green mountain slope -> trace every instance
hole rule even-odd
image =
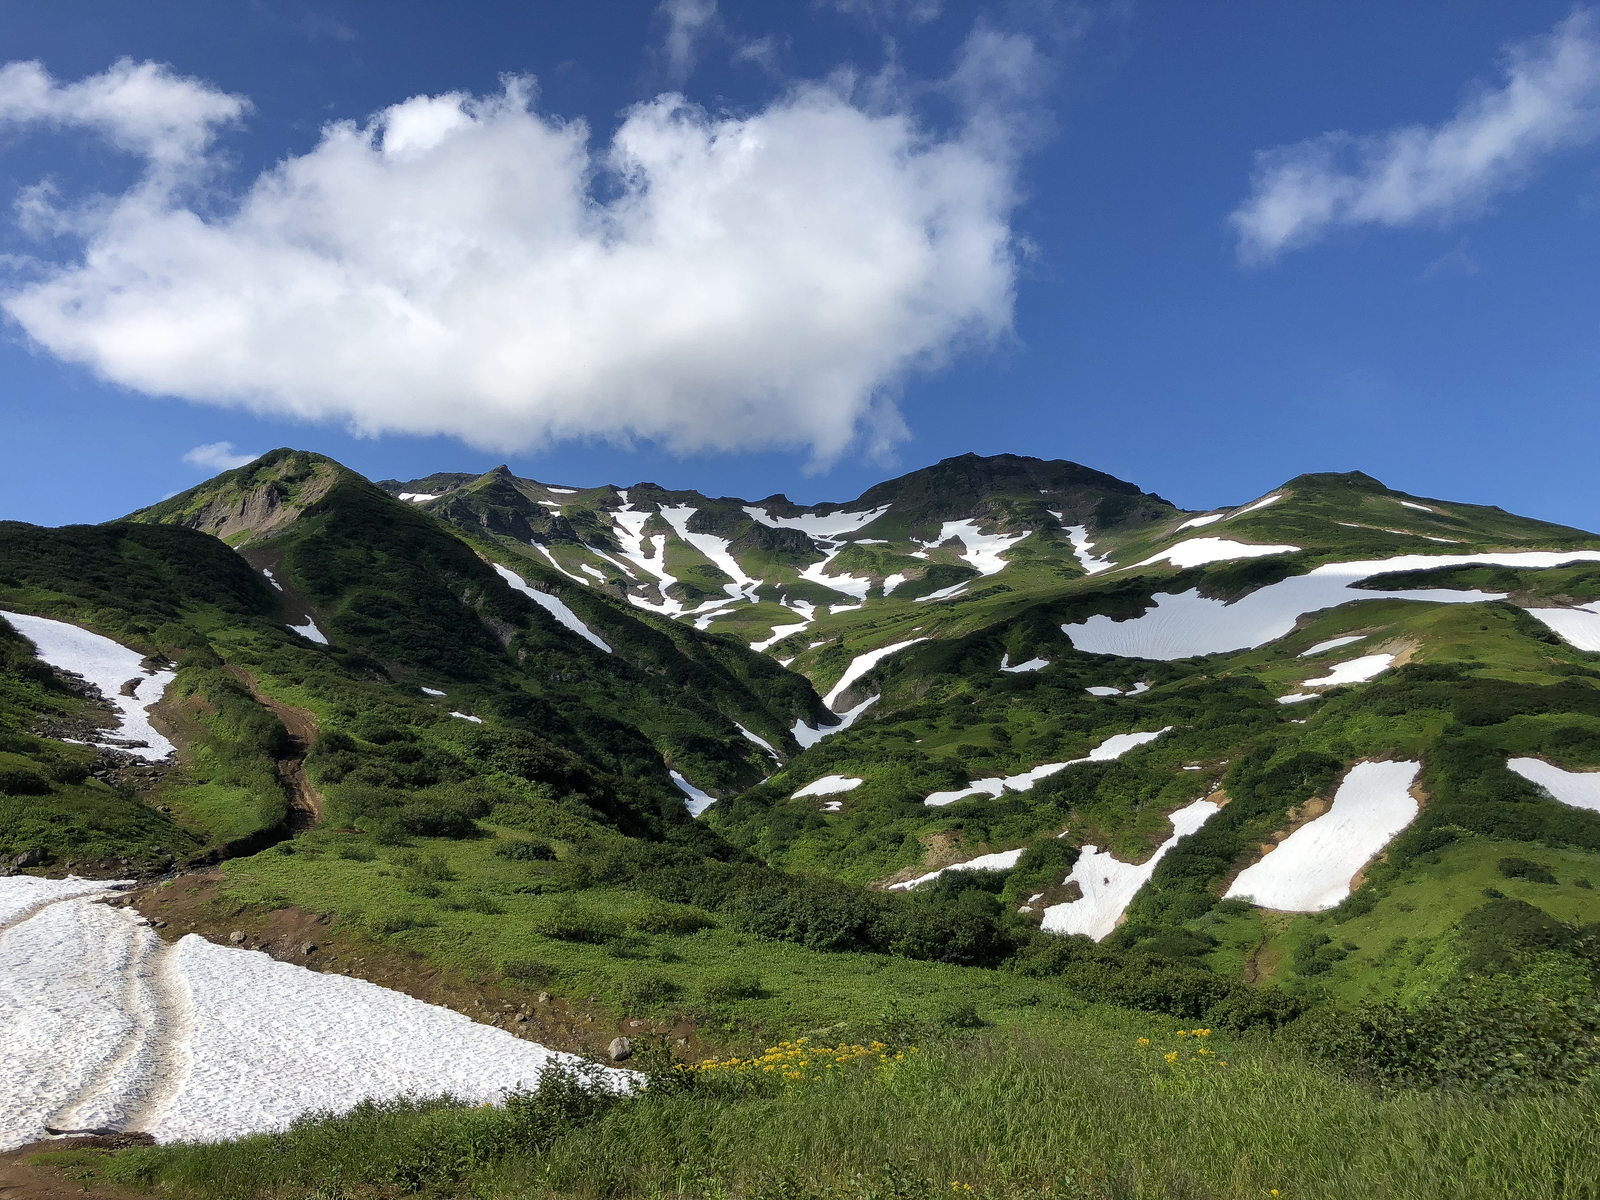
[[[55,530],[0,524],[0,609],[80,623],[175,667],[167,704],[178,760],[145,779],[60,736],[103,712],[0,628],[0,779],[32,775],[2,799],[0,851],[46,850],[45,870],[117,856],[154,871],[169,859],[228,854],[227,897],[253,911],[291,903],[438,965],[693,1024],[708,1041],[812,1029],[904,1003],[927,1022],[984,1005],[1007,1012],[1100,1003],[1233,1030],[1294,1027],[1340,1067],[1408,1087],[1442,1073],[1474,1087],[1589,1077],[1600,956],[1600,805],[1581,801],[1600,764],[1600,634],[1581,607],[1600,597],[1600,536],[1491,509],[1405,495],[1359,473],[1303,475],[1236,509],[1186,514],[1151,492],[1072,463],[966,455],[876,486],[849,503],[806,506],[635,486],[580,488],[516,478],[508,469],[373,484],[323,456],[283,449],[117,523]],[[1313,855],[1316,899],[1273,907],[1235,886],[1347,817],[1346,787],[1369,764],[1416,764],[1383,819],[1352,819],[1324,848],[1375,838],[1340,874]],[[311,828],[293,827],[284,785],[295,713],[311,723],[304,771],[325,807]],[[1519,1033],[1524,1063],[1497,1040],[1449,1059],[1450,1033],[1476,1022]],[[691,820],[672,771],[716,801]]]

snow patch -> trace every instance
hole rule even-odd
[[[1264,508],[1277,502],[1284,498],[1282,494],[1273,494],[1256,501],[1251,504],[1229,514],[1230,517],[1235,517]]]
[[[1318,698],[1315,693],[1291,693],[1277,698],[1277,702],[1284,705],[1295,704]]]
[[[45,1127],[149,1132],[160,1142],[211,1141],[283,1130],[296,1118],[317,1111],[346,1112],[363,1100],[448,1093],[472,1103],[495,1103],[508,1090],[533,1086],[548,1065],[581,1068],[581,1060],[369,982],[275,961],[261,952],[214,945],[192,934],[167,947],[134,911],[93,902],[109,885],[79,880],[45,881],[15,877],[0,880],[0,913],[8,914],[0,941],[0,1061],[0,1151],[45,1137]],[[597,1085],[619,1090],[635,1086],[630,1072],[592,1068]]]
[[[523,594],[550,613],[560,624],[608,654],[612,652],[611,648],[583,622],[573,610],[556,596],[533,589],[517,574],[503,565],[496,563],[493,568],[510,587]]]
[[[774,758],[781,758],[779,752],[767,741],[740,723],[735,722],[736,727],[744,737],[760,747]]]
[[[852,791],[863,783],[863,779],[837,774],[831,774],[820,778],[792,793],[791,798],[796,799],[807,797],[835,795]]]
[[[879,697],[871,696],[861,702],[853,708],[840,715],[840,722],[836,725],[815,729],[805,724],[803,720],[797,720],[794,726],[791,730],[791,734],[802,749],[807,749],[828,737],[848,729]]]
[[[546,485],[545,490],[553,494],[569,495],[578,493],[579,489],[561,487]]]
[[[1570,806],[1600,812],[1600,771],[1568,771],[1536,758],[1510,758],[1506,764],[1510,770],[1548,791],[1556,800]]]
[[[1575,648],[1591,652],[1600,652],[1600,605],[1591,605],[1563,608],[1531,608],[1524,610],[1545,624]]]
[[[696,787],[675,769],[668,772],[674,783],[685,796],[685,806],[691,816],[696,818],[717,802],[716,798]]]
[[[420,503],[439,498],[439,494],[417,493],[399,493],[398,498],[399,500],[415,503]]]
[[[293,632],[316,644],[323,645],[329,645],[328,640],[316,625],[312,617],[307,614],[304,625],[296,625],[290,624],[286,626]]]
[[[1021,673],[1041,670],[1050,665],[1049,661],[1042,658],[1036,657],[1021,663],[1013,664],[1009,663],[1009,652],[1004,652],[999,671],[1007,673]]]
[[[1084,846],[1072,871],[1062,883],[1077,882],[1081,891],[1081,899],[1047,907],[1044,911],[1041,927],[1044,931],[1066,935],[1083,934],[1098,942],[1111,933],[1136,894],[1151,877],[1161,859],[1181,838],[1197,831],[1220,809],[1214,801],[1199,799],[1171,814],[1172,833],[1144,864],[1125,863],[1091,845]]]
[[[425,686],[420,689],[426,695],[437,697],[443,697],[447,695],[446,691],[430,688]]]
[[[273,572],[269,569],[263,568],[262,573],[270,584],[280,592],[284,591],[283,587],[275,578]]]
[[[922,884],[936,879],[947,871],[1009,870],[1015,867],[1026,848],[1016,849],[979,856],[965,862],[952,864],[908,881],[890,885],[888,890],[911,890]]]
[[[544,556],[554,569],[563,575],[587,587],[591,586],[588,579],[581,575],[567,570],[555,557],[550,549],[544,545],[537,542],[531,542],[530,545]]]
[[[912,645],[928,640],[927,638],[913,638],[861,654],[853,659],[832,689],[823,699],[823,704],[831,710],[847,689],[884,659]]]
[[[687,505],[660,509],[660,514],[676,532],[683,541],[697,549],[733,581],[722,586],[732,599],[743,599],[753,602],[760,583],[746,574],[741,565],[729,550],[730,540],[708,533],[691,533],[686,526],[698,510]]]
[[[886,505],[872,510],[860,512],[839,511],[827,514],[803,514],[797,517],[773,517],[767,510],[752,506],[744,506],[744,512],[757,522],[772,528],[790,528],[799,529],[811,537],[833,539],[858,531],[887,512],[890,506]]]
[[[1298,829],[1256,863],[1242,871],[1225,894],[1227,898],[1248,898],[1261,907],[1282,911],[1309,912],[1331,909],[1349,896],[1352,877],[1414,819],[1420,807],[1409,791],[1421,766],[1419,762],[1363,762],[1352,768],[1340,785],[1329,811]]]
[[[1399,502],[1402,506],[1421,511],[1430,513],[1434,513],[1436,510],[1428,506],[1409,501],[1401,500]]]
[[[984,795],[997,798],[1008,790],[1018,792],[1030,791],[1038,781],[1080,763],[1113,761],[1138,746],[1151,742],[1172,728],[1168,726],[1160,730],[1113,735],[1096,747],[1085,757],[1064,762],[1043,764],[1016,775],[978,780],[964,789],[932,793],[923,800],[926,807],[942,807],[973,796]]]
[[[94,744],[119,749],[149,761],[161,761],[176,750],[172,743],[153,728],[148,715],[175,677],[175,671],[145,669],[142,655],[100,635],[62,621],[0,610],[0,616],[33,645],[39,658],[53,667],[79,676],[97,688],[116,711],[119,725]],[[131,683],[129,696],[122,689]]]
[[[1164,560],[1180,568],[1190,568],[1218,562],[1298,552],[1300,548],[1292,545],[1263,545],[1244,543],[1218,537],[1190,538],[1135,565],[1137,567],[1149,566]]]
[[[1198,588],[1179,594],[1157,593],[1151,609],[1137,618],[1119,622],[1098,614],[1082,622],[1062,626],[1077,649],[1092,653],[1165,660],[1259,647],[1291,632],[1302,615],[1358,600],[1403,599],[1437,603],[1480,603],[1504,598],[1504,594],[1440,589],[1401,591],[1357,589],[1353,586],[1377,574],[1478,564],[1541,569],[1578,561],[1600,561],[1600,551],[1538,551],[1453,555],[1403,555],[1386,559],[1330,563],[1254,591],[1231,603],[1200,596]],[[1600,649],[1600,619],[1595,619],[1595,635]],[[1568,610],[1528,610],[1536,614]]]
[[[1301,653],[1299,657],[1303,658],[1313,656],[1327,651],[1363,640],[1368,635],[1351,635],[1331,639],[1316,644]]]
[[[1112,569],[1114,564],[1108,556],[1098,557],[1092,554],[1093,544],[1089,539],[1086,525],[1073,525],[1066,530],[1075,555],[1086,573],[1092,575]],[[1059,518],[1061,514],[1053,514]]]
[[[1336,666],[1325,676],[1304,681],[1303,687],[1328,687],[1368,681],[1389,668],[1396,656],[1389,654],[1375,654],[1347,661]]]
[[[1218,512],[1189,519],[1177,526],[1177,532],[1190,528],[1201,528],[1222,520],[1229,515],[1225,512]]]
[[[464,720],[478,724],[483,724],[482,719],[477,716],[457,711],[453,711],[449,714],[455,718]]]
[[[1031,530],[1015,535],[981,533],[976,520],[945,521],[935,540],[919,543],[926,549],[937,547],[952,539],[959,539],[965,546],[960,556],[982,576],[994,575],[1004,569],[1007,564],[1001,555],[1031,534]]]

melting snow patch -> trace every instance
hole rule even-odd
[[[450,715],[455,718],[460,719],[479,724],[483,723],[482,719],[478,716],[467,714],[462,712],[452,711]]]
[[[1092,686],[1085,689],[1089,694],[1102,697],[1107,696],[1122,695],[1121,689],[1108,686]]]
[[[840,724],[814,729],[798,719],[790,732],[802,749],[808,749],[825,738],[846,730],[877,700],[878,696],[870,696],[853,708],[840,715]]]
[[[514,1088],[535,1086],[542,1071],[553,1063],[583,1069],[581,1061],[438,1006],[359,980],[274,961],[263,953],[213,945],[192,934],[167,947],[134,912],[92,902],[108,885],[68,880],[47,889],[27,877],[0,879],[0,912],[9,913],[0,943],[0,1056],[9,1066],[0,1078],[0,1150],[43,1138],[47,1127],[152,1133],[159,1142],[216,1140],[284,1130],[295,1118],[318,1111],[346,1112],[361,1101],[448,1093],[471,1103],[492,1103]],[[633,1086],[631,1073],[590,1068],[596,1085],[621,1090]]]
[[[843,805],[841,801],[829,801],[823,805],[822,811],[826,813],[841,813]]]
[[[438,498],[439,494],[415,493],[401,493],[397,496],[400,500],[415,503],[419,503],[429,501]]]
[[[551,486],[546,486],[545,490],[553,494],[559,494],[566,495],[577,494],[579,489]]]
[[[1086,573],[1092,575],[1112,569],[1114,565],[1109,557],[1097,557],[1092,554],[1093,544],[1089,539],[1086,525],[1074,525],[1066,529],[1075,555]],[[1059,519],[1061,514],[1053,514]]]
[[[698,817],[716,802],[716,798],[696,787],[677,771],[672,769],[669,773],[676,786],[685,794],[685,806],[692,817]]]
[[[1021,663],[1013,664],[1009,663],[1009,652],[1005,652],[999,670],[1006,673],[1021,673],[1041,670],[1050,665],[1049,661],[1042,658],[1036,657]]]
[[[1278,697],[1277,702],[1284,705],[1296,704],[1317,698],[1315,693],[1293,693]]]
[[[1180,568],[1190,568],[1217,562],[1297,552],[1301,548],[1290,545],[1261,545],[1245,543],[1217,537],[1203,537],[1188,539],[1135,565],[1141,568],[1165,560]]]
[[[1256,590],[1231,603],[1204,597],[1195,589],[1176,595],[1160,593],[1152,598],[1153,607],[1139,617],[1119,622],[1098,614],[1083,622],[1061,626],[1077,649],[1092,653],[1165,660],[1259,647],[1292,631],[1299,616],[1354,601],[1390,598],[1439,603],[1480,603],[1504,598],[1504,594],[1440,589],[1401,591],[1357,589],[1353,586],[1377,574],[1478,564],[1541,569],[1578,561],[1600,561],[1600,550],[1556,552],[1522,552],[1457,555],[1402,555],[1387,559],[1331,563]],[[1600,617],[1594,619],[1596,644],[1600,649]],[[1537,614],[1568,610],[1546,610],[1529,610]]]
[[[1178,532],[1190,528],[1200,528],[1225,519],[1228,514],[1225,511],[1192,518],[1183,522],[1177,528]]]
[[[1408,501],[1402,500],[1399,503],[1403,506],[1413,509],[1431,513],[1437,511],[1428,506]]]
[[[1591,652],[1600,652],[1600,604],[1584,607],[1556,608],[1532,608],[1525,610],[1545,624],[1575,648]]]
[[[791,799],[840,794],[851,791],[863,784],[863,779],[837,774],[833,774],[822,777],[803,787],[792,794]]]
[[[922,544],[926,549],[936,547],[954,538],[960,539],[964,546],[961,557],[984,577],[1002,571],[1007,564],[1001,555],[1027,537],[1031,531],[1013,535],[981,533],[975,520],[965,520],[944,522],[939,533],[934,540]]]
[[[924,801],[925,806],[940,807],[977,795],[987,795],[996,799],[1007,790],[1018,792],[1028,791],[1039,781],[1071,766],[1083,763],[1113,761],[1138,746],[1152,741],[1171,730],[1170,725],[1160,730],[1113,735],[1092,750],[1086,757],[1059,763],[1047,763],[1016,775],[979,780],[964,789],[931,793]]]
[[[824,705],[831,709],[848,688],[884,659],[910,646],[928,640],[924,638],[914,638],[864,653],[854,658],[831,690],[823,699]]]
[[[1363,762],[1352,768],[1338,788],[1331,810],[1296,830],[1258,862],[1243,870],[1226,892],[1226,898],[1248,898],[1261,907],[1283,911],[1307,912],[1331,909],[1349,896],[1352,877],[1414,819],[1420,807],[1409,791],[1419,769],[1419,762]]]
[[[1545,789],[1557,800],[1572,807],[1600,811],[1600,771],[1570,772],[1537,758],[1511,758],[1506,765],[1510,770]]]
[[[1301,658],[1313,656],[1342,646],[1352,644],[1363,639],[1368,635],[1352,635],[1332,639],[1318,643],[1299,654]]]
[[[924,883],[934,880],[947,871],[1000,870],[1009,870],[1015,867],[1025,851],[1025,847],[1012,850],[983,855],[961,863],[956,863],[905,882],[890,885],[889,890],[911,890]]]
[[[1145,863],[1136,865],[1123,862],[1091,845],[1084,846],[1074,867],[1064,883],[1077,882],[1082,894],[1079,900],[1046,907],[1040,927],[1047,932],[1069,935],[1083,933],[1098,942],[1110,934],[1138,891],[1152,876],[1158,863],[1180,838],[1196,832],[1220,809],[1215,802],[1199,799],[1171,814],[1172,833]]]
[[[1329,687],[1352,683],[1368,681],[1389,668],[1396,656],[1388,654],[1375,654],[1347,661],[1336,666],[1325,676],[1304,681],[1304,687]]]
[[[736,721],[736,727],[744,737],[763,749],[774,758],[780,758],[779,752],[766,740]]]
[[[1279,501],[1283,498],[1283,494],[1273,494],[1259,500],[1230,514],[1231,517],[1235,517],[1264,508]]]
[[[448,694],[444,691],[431,688],[424,686],[420,690],[427,695],[437,697],[443,697]]]
[[[883,587],[882,594],[886,597],[891,594],[894,590],[906,581],[907,576],[901,572],[896,572],[886,577],[883,583]]]
[[[767,510],[745,505],[744,510],[753,520],[772,528],[796,528],[815,538],[836,538],[858,531],[888,511],[889,505],[863,512],[849,512],[839,511],[827,514],[803,514],[797,517],[772,517]]]
[[[152,762],[164,759],[175,750],[173,744],[151,726],[148,710],[160,701],[176,672],[145,669],[142,655],[105,637],[67,623],[36,616],[0,611],[0,616],[35,646],[39,658],[53,667],[78,675],[96,687],[117,712],[120,724],[99,745],[110,745]]]
[[[915,598],[916,602],[925,602],[938,601],[953,598],[963,592],[969,586],[971,579],[935,591],[931,593]]]
[[[273,587],[281,592],[284,590],[281,584],[275,578],[273,572],[269,569],[263,568],[262,573],[268,581]]]
[[[581,575],[573,573],[561,565],[548,547],[536,542],[531,542],[530,545],[541,553],[558,572],[586,586],[590,586],[589,581]]]
[[[316,644],[323,645],[328,645],[329,643],[326,637],[315,624],[313,618],[307,614],[304,625],[296,625],[290,624],[286,626],[293,632]]]
[[[601,639],[559,598],[532,588],[516,573],[499,564],[494,564],[494,569],[506,583],[548,611],[559,623],[606,653],[612,653],[611,648]]]

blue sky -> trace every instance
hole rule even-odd
[[[932,1],[748,4],[214,5],[170,2],[0,6],[0,283],[7,314],[0,337],[0,517],[50,524],[110,518],[204,479],[194,447],[316,448],[377,479],[497,465],[555,483],[654,482],[719,494],[845,500],[882,478],[969,450],[1073,458],[1198,509],[1243,501],[1302,471],[1362,469],[1402,489],[1600,529],[1600,157],[1600,24],[1592,10],[1560,3],[959,5]]]

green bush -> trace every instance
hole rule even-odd
[[[26,770],[0,770],[0,793],[23,796],[39,796],[51,794],[51,784],[45,777],[35,772]]]
[[[1519,879],[1534,883],[1555,884],[1557,880],[1547,867],[1534,861],[1518,856],[1507,856],[1499,859],[1496,864],[1499,874],[1509,879]]]
[[[492,852],[497,856],[514,861],[553,861],[556,857],[555,849],[546,841],[530,839],[514,839],[498,843]]]
[[[735,972],[711,975],[701,982],[699,989],[702,998],[711,1003],[726,1003],[744,999],[759,998],[765,994],[760,978],[756,975]]]
[[[633,970],[624,974],[619,982],[618,989],[619,998],[625,1007],[632,1009],[658,1006],[677,996],[681,989],[675,982],[660,973],[646,970]]]

